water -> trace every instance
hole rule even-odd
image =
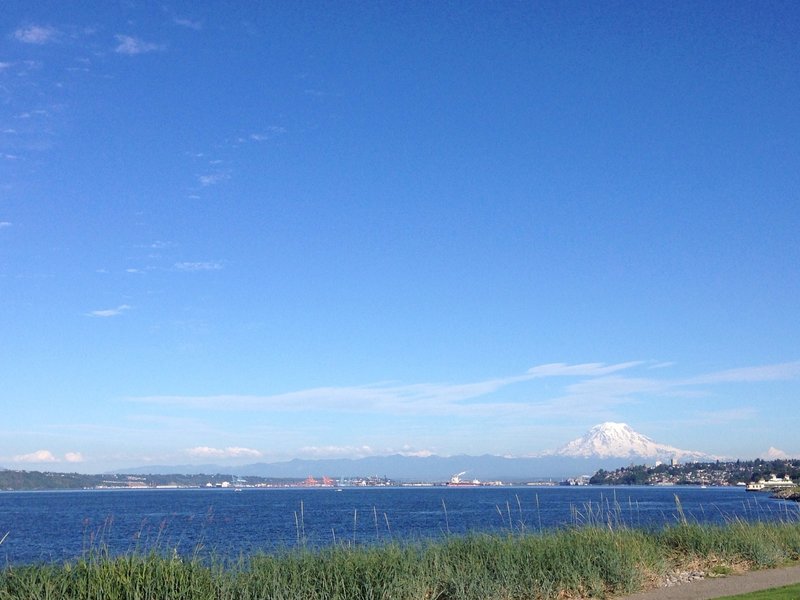
[[[268,552],[300,546],[322,547],[333,543],[368,544],[393,540],[421,540],[472,532],[533,531],[592,522],[650,528],[679,523],[681,518],[674,498],[677,493],[684,516],[691,522],[718,523],[737,518],[750,521],[793,520],[800,518],[800,505],[745,492],[740,488],[653,487],[439,488],[346,488],[340,492],[333,489],[246,489],[238,494],[229,489],[29,492],[0,492],[0,540],[0,561],[5,564],[61,561],[78,558],[91,549],[105,546],[113,553],[155,549],[188,555],[197,552],[229,558],[258,551]]]

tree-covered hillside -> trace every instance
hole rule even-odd
[[[651,485],[664,484],[689,485],[693,484],[722,485],[732,485],[765,479],[769,479],[771,475],[781,478],[788,475],[794,481],[800,480],[800,460],[777,460],[767,461],[760,459],[750,461],[720,462],[702,462],[673,465],[663,464],[650,467],[643,465],[628,466],[613,471],[599,470],[590,480],[590,484],[611,485]]]

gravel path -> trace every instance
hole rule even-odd
[[[782,568],[748,572],[743,574],[724,577],[694,580],[671,587],[665,587],[624,597],[617,598],[616,600],[706,600],[800,583],[800,565]]]

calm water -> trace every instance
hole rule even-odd
[[[198,550],[232,558],[244,553],[292,548],[299,543],[317,547],[337,542],[366,544],[390,540],[427,539],[473,531],[534,531],[600,520],[636,527],[660,527],[679,520],[675,499],[676,493],[687,520],[702,522],[722,522],[728,519],[765,520],[800,518],[800,505],[771,499],[763,494],[746,493],[740,488],[640,487],[526,488],[425,488],[309,489],[193,490],[72,491],[68,492],[0,492],[0,538],[8,534],[0,546],[0,560],[3,565],[71,559],[102,543],[115,553],[156,548],[188,554]]]

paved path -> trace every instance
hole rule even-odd
[[[616,599],[617,600],[708,600],[725,596],[740,594],[793,584],[800,583],[800,565],[782,568],[748,572],[743,574],[717,578],[706,579],[667,588],[661,588]]]

